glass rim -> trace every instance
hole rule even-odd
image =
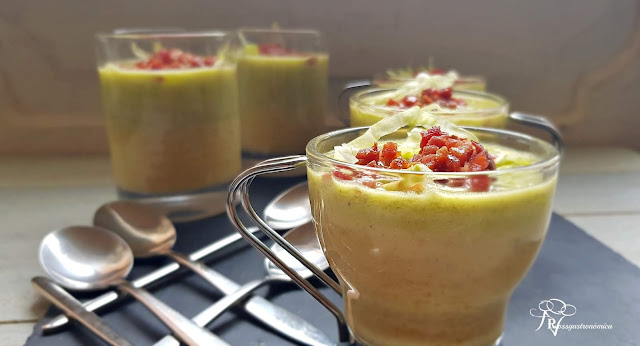
[[[173,39],[203,38],[212,37],[217,37],[221,38],[229,36],[233,33],[233,31],[213,29],[215,30],[203,30],[191,31],[179,28],[162,28],[158,29],[152,28],[133,28],[126,32],[127,29],[120,29],[124,32],[118,32],[119,29],[114,30],[114,32],[95,33],[95,38],[99,40],[112,39],[116,40],[121,39],[131,40],[132,39],[160,39],[164,38]],[[173,31],[168,29],[175,29]]]
[[[406,170],[364,166],[353,163],[349,163],[332,158],[318,151],[316,147],[321,142],[330,138],[353,132],[363,131],[369,129],[369,125],[363,127],[347,128],[329,132],[318,136],[309,141],[306,147],[306,154],[308,158],[323,162],[331,163],[335,166],[342,166],[357,170],[357,171],[364,170],[375,172],[398,174],[406,174],[426,176],[447,176],[468,177],[482,175],[495,176],[512,173],[541,170],[554,165],[558,164],[561,156],[557,147],[550,143],[539,138],[515,131],[493,128],[462,126],[462,128],[474,132],[479,132],[501,136],[507,136],[529,142],[548,147],[550,151],[549,157],[542,158],[541,160],[530,165],[524,166],[514,167],[497,170],[470,172],[444,172],[422,171],[410,171]]]
[[[455,90],[454,86],[453,94],[458,94],[494,101],[498,103],[498,105],[490,108],[455,110],[449,110],[431,111],[430,113],[437,115],[491,115],[502,112],[506,113],[510,103],[503,96],[493,93],[469,90]],[[350,97],[350,101],[357,103],[358,106],[364,108],[372,108],[378,110],[399,112],[399,108],[390,107],[383,105],[375,105],[366,103],[361,99],[369,95],[375,93],[391,92],[400,89],[398,88],[385,88],[375,87],[373,88],[368,88],[362,91],[356,93]]]
[[[487,80],[485,76],[479,75],[459,75],[455,81],[453,88],[457,84],[484,83],[486,84]],[[411,81],[415,79],[415,77],[393,77],[386,74],[386,72],[374,76],[374,79],[384,82],[385,81],[402,81],[406,82]]]
[[[281,29],[250,27],[242,27],[235,30],[236,32],[241,33],[257,33],[274,34],[297,35],[311,35],[320,37],[323,35],[320,31],[313,29],[306,29],[302,28],[298,29]]]

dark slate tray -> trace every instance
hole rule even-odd
[[[630,263],[558,215],[554,215],[546,241],[532,269],[515,292],[509,307],[503,345],[640,345],[640,269]],[[150,345],[170,332],[139,303],[126,300],[100,313],[106,322],[126,338],[138,345]],[[204,280],[188,272],[183,273],[154,286],[151,292],[187,316],[193,316],[222,296]],[[336,322],[332,315],[312,298],[293,284],[279,284],[261,289],[257,293],[299,315],[331,336],[337,338]],[[232,345],[291,345],[291,341],[276,334],[237,308],[224,314],[210,328]],[[229,250],[207,258],[207,263],[223,274],[241,284],[264,276],[263,257],[246,243],[242,242]],[[224,214],[210,219],[178,225],[179,237],[175,250],[187,253],[235,231]],[[537,307],[541,300],[557,298],[576,307],[575,315],[563,319],[561,324],[612,324],[612,330],[559,330],[555,336],[545,326],[539,330],[540,318],[530,316],[530,310]],[[58,309],[52,308],[36,326],[25,345],[64,346],[101,344],[100,340],[80,326],[74,324],[58,334],[42,335],[38,327],[48,318],[58,313]],[[302,178],[258,179],[252,185],[252,200],[257,211],[263,209],[267,202],[285,188],[303,180]],[[137,261],[131,277],[136,278],[165,263],[163,260]],[[341,299],[324,286],[322,291],[341,306]],[[76,293],[77,297],[84,299],[93,297],[95,293]]]

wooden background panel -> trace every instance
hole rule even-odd
[[[563,124],[569,142],[583,144],[622,144],[640,149],[640,143],[632,139],[640,123],[638,89],[640,85],[640,0],[490,0],[479,2],[456,0],[444,2],[404,0],[391,4],[384,0],[319,1],[281,0],[257,2],[248,0],[224,1],[189,0],[185,1],[151,0],[128,1],[120,0],[63,0],[56,2],[25,0],[0,2],[0,153],[104,153],[107,149],[102,123],[94,54],[94,33],[120,27],[179,26],[191,28],[233,28],[239,26],[267,26],[276,21],[283,27],[315,27],[325,33],[331,56],[331,76],[340,78],[369,76],[393,66],[424,63],[432,56],[442,67],[455,67],[464,72],[486,74],[491,89],[506,96],[516,109],[547,115]]]

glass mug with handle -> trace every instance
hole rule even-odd
[[[349,122],[351,127],[368,126],[388,116],[402,111],[413,106],[419,106],[459,126],[469,126],[503,128],[507,122],[509,106],[508,102],[500,95],[474,90],[458,89],[456,75],[431,75],[421,73],[406,82],[367,88],[361,91],[355,92],[367,86],[367,83],[348,84],[340,95],[342,101],[349,95]]]
[[[560,158],[561,142],[558,131],[543,118],[515,113],[512,118],[531,126],[545,128],[554,138],[556,146],[531,136],[507,130],[470,127],[466,129],[490,151],[503,155],[503,168],[478,172],[442,172],[391,169],[358,165],[334,159],[334,148],[357,139],[370,128],[351,128],[332,132],[316,137],[308,143],[306,156],[292,156],[268,160],[245,171],[231,184],[227,209],[231,220],[244,237],[336,316],[340,327],[340,342],[349,340],[346,324],[356,342],[366,345],[494,345],[500,342],[508,302],[513,291],[531,266],[545,237],[550,218]],[[256,176],[293,169],[306,164],[310,199],[317,236],[339,284],[308,262],[289,244],[262,221],[251,207],[248,197],[248,186]],[[265,233],[303,263],[326,284],[338,291],[343,297],[345,314],[315,288],[274,255],[263,242],[246,230],[233,205],[239,197],[250,215]],[[375,140],[399,141],[407,135],[407,128],[402,128]],[[478,180],[488,184],[482,189],[474,189]]]
[[[474,91],[453,91],[452,95],[454,99],[463,101],[466,105],[457,109],[452,109],[444,107],[432,112],[436,115],[440,116],[457,125],[498,128],[503,128],[507,125],[509,105],[505,98],[499,95]],[[396,93],[399,89],[370,88],[352,95],[349,101],[350,121],[351,127],[366,126],[371,125],[390,115],[403,111],[403,109],[395,106],[386,105],[387,95]],[[375,102],[382,99],[384,103],[380,104]]]

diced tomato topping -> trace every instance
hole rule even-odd
[[[432,90],[433,95],[434,95],[439,99],[448,99],[452,98],[453,90],[450,86],[449,88],[439,89],[436,90]],[[426,89],[429,90],[431,89]]]
[[[386,106],[395,107],[399,107],[400,105],[400,103],[392,99],[389,99],[387,102]]]
[[[138,62],[134,65],[137,69],[150,69],[154,70],[165,69],[171,69],[194,68],[206,66],[213,66],[216,60],[216,56],[210,56],[202,57],[191,54],[178,49],[160,49],[146,60]]]
[[[419,99],[415,96],[407,96],[402,99],[402,103],[406,108],[411,107],[419,103]]]
[[[204,65],[207,66],[212,66],[214,65],[216,61],[216,57],[210,56],[204,58]]]
[[[489,165],[489,158],[481,153],[476,153],[469,161],[469,171],[475,172],[478,171],[482,171],[487,169]]]
[[[420,144],[421,150],[408,161],[402,157],[397,144],[393,142],[386,142],[380,150],[377,143],[370,147],[359,150],[356,156],[358,160],[357,164],[370,167],[397,169],[406,169],[421,162],[434,172],[474,172],[494,170],[496,165],[492,157],[483,146],[476,142],[468,139],[458,137],[441,131],[439,127],[435,126],[421,133],[422,138]],[[491,185],[491,178],[485,175],[478,175],[467,178],[460,178],[438,179],[433,181],[453,187],[464,187],[473,192],[488,191]],[[365,186],[376,188],[376,181],[377,177],[374,173],[356,170],[345,166],[337,166],[333,173],[334,178],[345,180],[355,180]],[[422,191],[422,185],[414,187],[416,191]]]
[[[460,160],[456,157],[450,154],[448,154],[447,158],[446,167],[446,171],[451,172],[456,172],[460,171],[461,167]]]
[[[428,145],[428,144],[423,147],[422,148],[420,154],[423,155],[435,154],[437,152],[438,148],[437,146],[433,145]]]
[[[338,168],[336,168],[335,170],[334,168],[333,175],[337,178],[343,180],[353,180],[353,175],[348,174]]]
[[[379,161],[381,162],[383,166],[388,167],[394,159],[400,155],[400,154],[397,149],[397,144],[393,142],[388,142],[386,143],[385,143],[381,152],[380,153],[380,157]]]
[[[258,50],[261,55],[278,56],[288,55],[292,53],[292,52],[284,48],[281,44],[275,43],[269,43],[265,44],[262,44],[258,45]]]
[[[434,172],[470,172],[494,170],[496,165],[493,159],[482,145],[474,141],[462,138],[442,132],[439,127],[433,127],[421,133],[422,139],[420,145],[421,151],[412,157],[406,165],[407,168],[414,164],[421,163],[425,165]],[[491,181],[487,176],[474,176],[465,184],[465,178],[442,179],[437,181],[452,187],[458,187],[467,186],[470,191],[488,191]],[[400,163],[399,161],[389,168],[399,169]],[[402,168],[406,167],[403,163]]]
[[[422,139],[420,145],[421,148],[424,148],[428,143],[432,136],[439,136],[443,134],[441,131],[439,126],[435,126],[425,131],[427,132],[421,132],[421,135]]]
[[[466,179],[462,178],[451,178],[453,179],[448,179],[448,185],[451,187],[461,187],[465,185],[465,183]]]
[[[421,152],[411,159],[412,162],[421,162],[434,171],[459,172],[492,170],[495,169],[495,165],[485,149],[479,143],[449,135],[440,131],[439,127],[434,127],[425,132],[422,132],[421,148]]]
[[[433,145],[437,147],[446,147],[446,139],[448,139],[444,136],[435,136],[431,137],[428,143],[429,145]]]
[[[394,169],[405,169],[409,167],[409,163],[404,158],[400,157],[398,157],[391,161],[390,165],[389,163],[389,168]]]
[[[453,98],[453,90],[450,86],[449,88],[437,89],[433,89],[431,88],[423,90],[418,96],[412,95],[405,96],[402,100],[398,101],[391,99],[387,100],[387,106],[393,106],[401,108],[416,106],[422,107],[432,103],[436,103],[442,107],[454,109],[460,106],[466,105],[465,101],[461,99]]]
[[[373,173],[364,171],[360,171],[344,166],[336,166],[332,173],[333,177],[337,178],[337,179],[350,181],[354,180],[363,185],[372,188],[376,188],[376,180],[377,176]],[[370,162],[374,167],[378,167],[375,161]],[[367,166],[371,166],[368,163]]]
[[[357,164],[364,165],[366,165],[373,161],[376,165],[379,160],[379,155],[380,151],[379,151],[377,143],[375,143],[372,147],[359,150],[356,156],[358,160]]]
[[[469,187],[469,190],[472,191],[477,192],[481,192],[488,191],[490,187],[491,181],[491,180],[488,176],[484,175],[479,175],[477,176],[473,176],[469,178],[467,182]]]
[[[152,69],[162,69],[164,65],[162,64],[164,64],[161,59],[151,57],[149,60],[149,67]]]
[[[374,177],[369,175],[364,175],[358,178],[358,182],[359,182],[365,186],[372,188],[376,188],[376,182]]]
[[[451,155],[455,156],[460,162],[464,165],[467,161],[471,152],[472,147],[467,144],[462,142],[459,142],[455,144],[457,145],[451,147],[450,151]]]

